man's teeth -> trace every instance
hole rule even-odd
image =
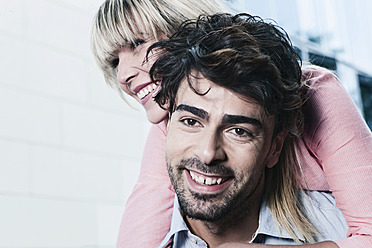
[[[157,85],[155,84],[151,84],[146,87],[142,89],[141,90],[138,94],[137,92],[137,96],[141,99],[142,99],[148,95],[149,93],[156,89]]]
[[[205,177],[195,175],[192,171],[190,171],[190,175],[193,180],[198,183],[202,185],[210,185],[221,184],[222,180],[222,178],[215,179],[214,177],[214,179],[210,178],[203,178]]]

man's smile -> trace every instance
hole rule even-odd
[[[193,191],[200,193],[216,194],[217,193],[221,192],[227,188],[230,184],[233,181],[231,176],[227,177],[228,176],[219,176],[205,175],[195,171],[189,170],[185,170],[185,173],[188,180],[187,180],[189,184]]]

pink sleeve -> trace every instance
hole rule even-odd
[[[337,242],[340,248],[352,247],[358,248],[372,247],[372,134],[359,112],[351,97],[331,72],[317,67],[311,67],[314,69],[304,69],[304,75],[310,76],[309,83],[314,88],[310,90],[311,94],[305,110],[305,123],[304,142],[310,157],[317,162],[321,168],[336,201],[337,206],[341,209],[349,227],[348,238]],[[314,183],[313,177],[309,177],[306,171],[310,172],[312,169],[306,168],[305,177],[311,190],[318,187],[322,182],[320,174]],[[301,162],[306,166],[306,160]],[[312,168],[316,171],[320,168]]]
[[[128,247],[132,248],[139,247],[157,247],[161,242],[169,231],[171,220],[174,196],[174,192],[167,171],[165,157],[166,129],[166,123],[163,122],[157,125],[153,125],[150,130],[145,147],[142,162],[139,178],[127,202],[123,217],[122,218],[117,244],[118,248]]]

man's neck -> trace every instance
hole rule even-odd
[[[191,232],[204,240],[208,245],[208,247],[212,248],[227,242],[247,242],[251,241],[258,227],[261,201],[261,196],[257,196],[259,197],[254,197],[255,199],[250,198],[249,202],[246,202],[242,204],[248,207],[236,211],[232,211],[230,215],[217,222],[210,222],[193,219],[186,216],[185,219],[189,227]]]

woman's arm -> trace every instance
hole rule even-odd
[[[353,247],[372,247],[372,134],[349,95],[332,73],[324,69],[315,66],[316,69],[304,70],[304,75],[310,76],[309,82],[312,87],[305,110],[305,123],[304,142],[311,156],[317,161],[324,173],[330,189],[335,197],[336,204],[341,210],[349,226],[347,239],[336,241],[340,248]],[[314,177],[306,175],[310,170],[305,170],[305,179],[306,179],[310,188],[318,191],[319,181],[312,181]],[[301,162],[305,167],[308,163],[306,159]]]
[[[292,245],[288,246],[284,245],[267,245],[257,244],[237,243],[229,243],[218,246],[217,248],[288,248],[292,247],[301,248],[338,248],[338,247],[334,242],[328,241],[324,241],[326,242],[315,243],[317,244],[301,245],[294,246]]]
[[[169,177],[166,166],[165,154],[166,132],[166,123],[163,122],[157,125],[153,125],[150,130],[145,146],[139,178],[127,202],[124,214],[122,218],[117,244],[118,248],[128,247],[132,248],[139,247],[157,247],[162,241],[169,230],[171,221],[174,196],[174,192]]]

